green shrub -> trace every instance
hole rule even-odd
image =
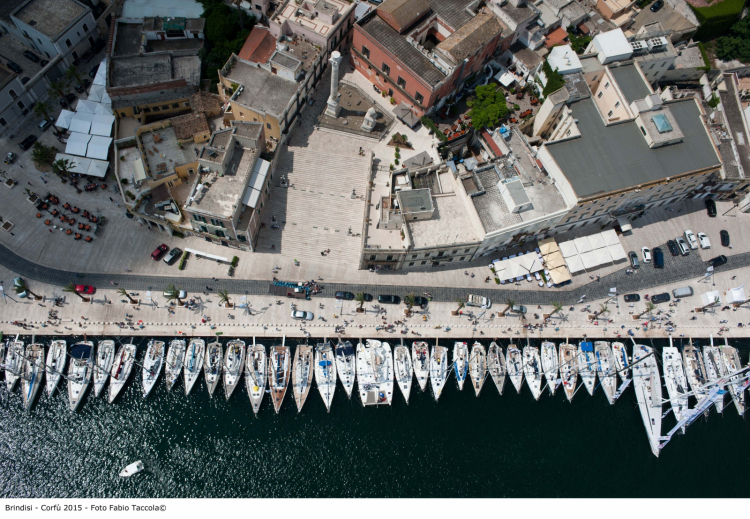
[[[720,102],[720,99],[714,94],[713,93],[711,99],[707,102],[708,106],[709,106],[714,109],[717,107]]]
[[[173,231],[172,236],[184,239],[185,237],[185,235],[181,232],[177,231]]]
[[[543,63],[542,68],[547,79],[547,83],[543,90],[542,95],[545,97],[565,86],[565,82],[563,76],[555,69],[554,72],[546,59]]]
[[[501,89],[497,88],[495,84],[479,85],[475,89],[475,96],[467,101],[467,105],[471,108],[468,114],[471,117],[473,126],[478,129],[485,127],[491,128],[495,126],[499,120],[507,115],[508,109],[506,99]]]
[[[434,134],[442,141],[448,141],[447,137],[440,131],[432,120],[427,116],[423,116],[420,120],[424,126],[433,131]]]
[[[132,200],[136,199],[135,198],[135,195],[131,192],[130,191],[126,191],[125,193],[126,197]]]
[[[745,4],[745,0],[723,0],[710,6],[697,8],[692,6],[691,7],[700,23],[700,27],[693,37],[697,40],[707,41],[727,34],[735,23]]]
[[[231,265],[234,268],[236,268],[238,264],[239,260],[240,259],[236,256],[234,256],[232,260]]]
[[[126,178],[122,178],[120,181],[122,185],[127,185],[128,183],[128,179]]]
[[[392,97],[390,98],[390,102],[393,106],[394,105],[396,104],[396,100]]]
[[[513,109],[517,111],[518,110],[520,109],[520,105],[516,104],[513,104]]]
[[[710,62],[707,51],[703,42],[698,42],[698,47],[701,53],[705,66],[706,67],[701,67],[706,71],[710,71],[711,67]]]

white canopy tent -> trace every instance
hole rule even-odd
[[[84,157],[76,156],[71,155],[62,153],[57,153],[55,159],[56,160],[69,160],[69,172],[80,174],[86,174],[90,166],[91,160]]]
[[[108,58],[105,58],[100,64],[97,70],[97,72],[93,81],[93,85],[97,85],[106,86],[106,74]]]
[[[515,278],[543,270],[543,266],[541,261],[535,254],[529,254],[497,262],[493,262],[497,277],[501,279],[511,279]]]
[[[89,133],[91,126],[91,124],[94,119],[94,113],[76,112],[72,118],[70,123],[69,130],[72,132],[85,133]]]
[[[588,270],[595,268],[599,265],[597,255],[595,251],[589,251],[584,253],[580,254],[580,258],[582,262],[585,269]]]
[[[622,245],[618,242],[610,245],[607,248],[611,256],[611,257],[614,262],[622,261],[627,259],[627,254],[625,250]]]
[[[115,118],[113,115],[95,114],[91,126],[90,133],[93,135],[97,135],[107,137],[111,136]]]
[[[91,136],[86,155],[86,157],[103,160],[107,160],[108,156],[109,148],[114,139],[110,137],[95,136]]]
[[[579,253],[577,249],[573,240],[570,241],[559,243],[560,250],[564,258],[570,258],[568,257],[578,256]]]
[[[604,247],[606,248],[601,248],[594,251],[596,255],[598,264],[599,266],[614,263],[611,255],[609,252],[608,248]]]
[[[581,272],[585,270],[583,263],[579,255],[569,257],[565,259],[570,272],[573,273]]]
[[[713,305],[717,304],[721,304],[721,299],[719,291],[711,291],[706,293],[702,294],[701,298],[703,306]]]
[[[70,125],[71,121],[75,114],[76,113],[65,109],[63,109],[60,114],[55,124],[56,127],[61,128],[68,129]]]
[[[107,93],[104,85],[100,85],[94,84],[89,91],[88,100],[93,102],[111,104],[111,100]]]
[[[76,112],[81,113],[87,113],[94,114],[98,103],[88,100],[80,99],[76,107]]]
[[[600,233],[603,238],[606,245],[608,246],[614,244],[619,244],[620,242],[616,232],[614,229],[608,229]]]
[[[588,252],[592,250],[592,247],[587,236],[583,236],[581,237],[575,238],[574,242],[577,250],[581,255]]]
[[[571,278],[567,268],[564,266],[562,266],[554,269],[551,269],[549,277],[552,279],[553,283],[557,285],[565,282],[570,280]]]
[[[68,138],[65,153],[67,154],[85,157],[87,152],[87,148],[92,136],[84,133],[73,132]]]
[[[744,288],[744,284],[739,287],[735,288],[730,288],[726,293],[727,300],[727,304],[741,304],[747,301],[747,299]]]
[[[602,248],[606,247],[605,241],[600,232],[599,233],[588,236],[588,238],[592,250],[602,249]]]
[[[99,178],[105,178],[109,165],[109,161],[90,159],[86,160],[90,160],[90,164],[86,173],[86,175]]]
[[[95,111],[96,114],[100,114],[113,115],[113,112],[110,103],[97,103],[97,105]]]

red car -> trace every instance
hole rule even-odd
[[[94,294],[96,289],[94,287],[86,285],[77,285],[76,284],[75,289],[77,293],[88,294]]]
[[[165,244],[161,244],[153,251],[151,255],[152,259],[156,261],[160,260],[169,249],[169,247]]]

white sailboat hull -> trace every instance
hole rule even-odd
[[[164,365],[165,343],[161,341],[150,340],[146,354],[143,360],[142,376],[143,392],[143,397],[146,398],[150,393],[159,377],[161,371]]]
[[[528,385],[535,400],[539,400],[541,395],[542,377],[541,361],[538,348],[529,346],[523,348],[523,356],[524,374]]]
[[[508,346],[506,360],[506,368],[510,379],[518,394],[520,394],[524,376],[523,359],[521,351],[513,345]]]
[[[542,369],[544,373],[550,393],[553,397],[557,386],[558,372],[558,359],[555,344],[550,342],[543,342],[541,346],[541,359]]]
[[[435,346],[432,350],[430,358],[430,374],[429,378],[434,398],[436,402],[437,402],[445,385],[447,374],[448,364],[447,355],[447,348],[440,346]]]
[[[396,346],[394,353],[395,375],[397,384],[408,405],[413,376],[413,371],[411,359],[408,349],[404,346]]]
[[[503,394],[504,385],[507,377],[507,371],[505,357],[501,347],[493,342],[490,346],[488,354],[488,369],[495,385],[500,395]]]
[[[65,341],[52,341],[50,348],[47,354],[46,363],[47,368],[46,379],[46,391],[48,396],[52,396],[59,383],[61,376],[65,369],[67,362],[67,350]]]
[[[430,365],[430,358],[429,349],[426,342],[414,342],[412,346],[412,366],[419,386],[421,391],[425,391],[429,379]]]
[[[185,340],[174,340],[170,343],[165,362],[165,377],[168,391],[170,391],[179,378],[182,371],[186,347]]]
[[[315,379],[318,390],[327,410],[330,411],[336,387],[337,374],[336,364],[332,348],[329,343],[316,346],[315,357]]]
[[[220,378],[222,372],[223,350],[221,344],[217,342],[215,342],[208,345],[208,349],[204,358],[204,374],[209,395],[212,398],[214,392]]]
[[[96,368],[93,373],[94,387],[94,394],[97,399],[100,395],[109,378],[112,365],[115,353],[115,343],[111,340],[104,340],[99,342],[96,357]]]
[[[223,379],[226,400],[229,400],[241,377],[244,369],[245,355],[246,346],[244,342],[239,340],[229,342],[225,353]]]
[[[245,379],[246,387],[253,410],[254,414],[258,413],[265,392],[267,373],[266,375],[267,363],[267,359],[264,345],[254,345],[248,349],[245,365]]]
[[[137,349],[135,345],[131,343],[121,346],[114,360],[110,377],[108,401],[111,404],[116,398],[129,379],[135,360]]]
[[[338,377],[349,399],[352,393],[357,374],[356,367],[356,354],[348,341],[343,343],[340,342],[336,349],[336,361]]]
[[[189,395],[202,370],[204,362],[205,346],[205,341],[198,339],[192,339],[188,347],[184,361],[185,396]]]

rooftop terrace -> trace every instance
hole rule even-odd
[[[245,86],[242,92],[237,93],[234,99],[237,103],[259,111],[263,111],[276,115],[281,115],[295,93],[299,87],[298,83],[284,79],[261,68],[249,65],[238,60],[226,78]]]
[[[219,176],[217,172],[201,175],[200,181],[202,185],[200,190],[195,197],[188,201],[185,206],[188,210],[197,211],[219,216],[230,217],[234,215],[236,209],[240,203],[254,165],[259,155],[258,150],[238,147],[234,151],[223,176]]]
[[[141,134],[141,140],[144,152],[143,157],[147,164],[150,172],[153,178],[158,178],[173,173],[175,166],[183,165],[188,163],[195,162],[197,159],[191,145],[180,148],[174,129],[171,126],[153,133],[149,132]],[[156,141],[154,138],[155,134],[157,137]]]
[[[82,4],[74,0],[33,0],[14,13],[15,18],[28,25],[32,26],[38,31],[54,41],[58,35],[83,14],[88,8]]]

